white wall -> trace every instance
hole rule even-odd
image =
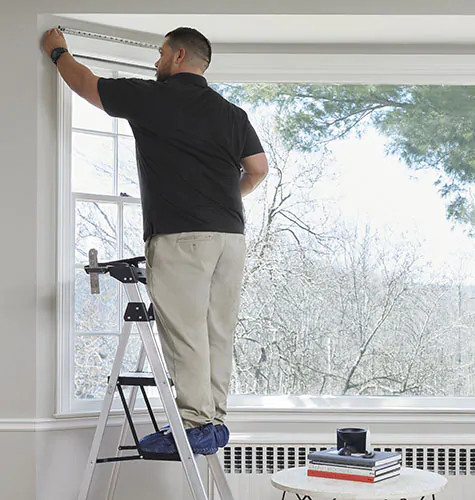
[[[40,419],[49,419],[54,413],[54,386],[56,365],[55,302],[55,217],[56,187],[54,183],[56,168],[56,84],[54,67],[40,52],[40,34],[51,26],[47,17],[38,18],[38,14],[77,12],[235,13],[356,14],[475,14],[475,3],[470,1],[402,0],[392,2],[341,0],[306,1],[242,0],[238,2],[181,0],[101,0],[23,0],[3,1],[0,8],[0,125],[1,176],[0,219],[1,238],[0,259],[2,268],[0,286],[0,308],[2,344],[0,367],[0,500],[74,500],[92,435],[92,429],[34,431]],[[139,476],[153,482],[158,480],[154,464],[146,464]],[[172,498],[167,490],[157,496],[158,486],[155,482],[155,487],[140,498]],[[129,474],[138,469],[138,465],[127,465]],[[249,426],[244,422],[235,426],[244,431]],[[160,469],[167,473],[170,465]]]

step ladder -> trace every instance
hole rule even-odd
[[[138,283],[146,284],[145,268],[138,265],[146,261],[144,256],[101,263],[97,263],[97,250],[91,249],[89,253],[89,265],[84,267],[90,278],[92,294],[100,294],[99,275],[108,274],[125,285],[128,302],[124,316],[124,323],[111,373],[109,377],[106,392],[79,493],[78,500],[87,500],[96,464],[113,463],[106,500],[113,500],[116,488],[120,462],[134,460],[181,461],[194,500],[210,500],[205,489],[175,401],[171,381],[168,376],[157,333],[152,328],[154,317],[152,304],[147,308],[143,301]],[[140,449],[140,442],[132,419],[139,387],[142,393],[155,432],[159,430],[145,387],[157,387],[178,451],[176,455],[149,453]],[[99,458],[99,452],[116,390],[118,391],[125,413],[116,456],[107,458]],[[134,321],[137,326],[142,343],[136,366],[136,371],[131,373],[120,373],[124,357]],[[207,463],[221,500],[234,500],[217,454],[205,456]],[[125,445],[128,427],[136,444]],[[123,390],[124,386],[131,386],[131,392],[127,403]],[[146,359],[148,359],[152,373],[143,372]],[[136,451],[135,455],[123,455],[123,451]]]

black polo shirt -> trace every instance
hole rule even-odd
[[[244,227],[242,200],[240,189],[241,158],[263,152],[263,148],[244,110],[232,104],[208,86],[205,77],[189,73],[179,73],[162,82],[130,78],[112,79],[99,78],[98,90],[104,109],[109,115],[126,119],[130,123],[136,142],[136,153],[143,212],[144,241],[153,235],[195,231],[243,233]]]

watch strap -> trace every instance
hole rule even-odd
[[[52,50],[50,57],[54,64],[57,64],[57,62],[60,57],[63,53],[67,52],[69,51],[65,48],[60,47]]]

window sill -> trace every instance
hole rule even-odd
[[[475,408],[475,397],[460,397],[380,396],[278,396],[238,395],[229,397],[229,406],[234,411],[291,411],[324,413],[355,412],[403,413],[407,412],[420,413],[473,413]]]
[[[466,423],[475,424],[475,397],[467,397],[448,398],[440,397],[372,397],[348,396],[271,396],[242,395],[229,397],[229,423],[255,423],[264,422],[287,423],[327,423],[352,424],[356,421],[363,421],[369,424],[386,423],[437,423],[441,424],[452,423]],[[70,412],[59,412],[54,415],[57,420],[77,419],[81,421],[95,421],[99,413],[97,406],[101,401],[96,401],[96,408],[91,407],[89,401]],[[111,424],[121,425],[123,418],[121,409],[116,405],[110,415]],[[148,422],[148,415],[143,407],[138,406],[136,411],[138,424]],[[157,399],[152,399],[152,404],[156,409],[157,420],[165,421],[164,411],[159,407]]]

